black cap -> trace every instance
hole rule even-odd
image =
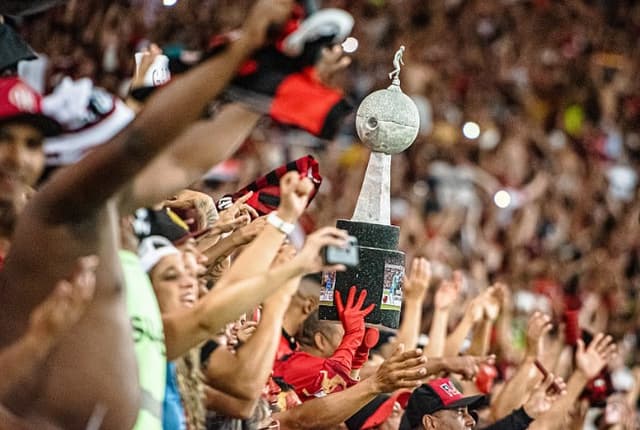
[[[472,410],[481,408],[487,405],[489,399],[484,395],[479,395],[463,397],[458,389],[449,378],[440,378],[423,385],[414,391],[410,398],[400,426],[400,430],[409,430],[418,427],[422,421],[423,416],[432,414],[441,410],[452,410],[466,407]]]
[[[0,23],[0,73],[9,69],[15,69],[20,61],[29,61],[37,58],[37,57],[32,49],[10,26],[4,23]]]

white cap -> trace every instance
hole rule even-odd
[[[166,238],[162,236],[151,236],[142,240],[138,248],[138,255],[140,259],[143,270],[148,273],[157,265],[160,260],[167,256],[178,254],[181,252]]]
[[[91,80],[85,78],[74,81],[67,77],[56,88],[53,93],[43,99],[43,112],[59,121],[66,130],[65,134],[46,139],[44,145],[44,150],[47,157],[47,164],[51,166],[59,166],[72,164],[78,161],[92,148],[108,141],[130,123],[135,117],[134,112],[115,96],[98,87],[93,86]]]

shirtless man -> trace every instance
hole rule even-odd
[[[99,417],[103,428],[118,430],[131,428],[135,421],[140,402],[130,324],[123,302],[122,277],[117,255],[118,241],[119,198],[134,207],[144,206],[152,196],[145,195],[145,190],[132,187],[133,180],[141,171],[192,123],[197,120],[205,105],[223,89],[244,59],[263,42],[269,24],[283,20],[290,11],[292,0],[258,0],[248,17],[241,37],[219,56],[207,61],[154,96],[132,124],[106,144],[98,147],[77,164],[56,174],[31,201],[18,221],[15,237],[0,276],[0,349],[11,344],[26,331],[30,312],[48,295],[58,279],[65,278],[78,257],[95,254],[100,258],[94,301],[81,321],[62,340],[40,371],[18,392],[14,392],[0,399],[12,412],[27,419],[34,428],[84,429],[91,418]],[[18,131],[17,139],[23,142],[39,141],[42,137],[36,129],[25,124]],[[1,186],[26,179],[4,173]]]

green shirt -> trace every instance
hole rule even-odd
[[[166,385],[166,353],[162,320],[160,310],[149,278],[142,268],[138,255],[122,249],[119,253],[125,279],[127,308],[133,331],[142,401],[137,421],[134,430],[162,430],[162,407]]]

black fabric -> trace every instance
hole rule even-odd
[[[158,87],[150,86],[144,86],[146,87],[141,87],[131,90],[130,94],[132,98],[140,102],[145,102],[147,99]]]
[[[32,60],[37,58],[32,48],[7,24],[0,24],[0,73],[9,69],[15,69],[20,61]]]
[[[528,428],[530,423],[533,422],[533,419],[527,415],[523,408],[514,411],[509,415],[493,424],[489,426],[484,428],[483,430],[523,430]]]
[[[374,399],[362,408],[347,420],[344,422],[349,430],[357,430],[361,428],[370,416],[372,416],[377,410],[390,396],[385,394],[381,394]]]
[[[337,133],[342,124],[342,120],[350,113],[353,111],[353,105],[345,99],[342,99],[330,110],[325,120],[321,131],[318,137],[325,139],[332,139]]]
[[[286,332],[284,328],[282,330],[282,335],[285,339],[289,345],[290,349],[293,351],[297,350],[298,345],[296,339],[295,341],[295,337],[290,335]]]
[[[165,210],[141,209],[136,211],[134,223],[134,232],[140,241],[149,236],[162,236],[175,243],[179,241],[186,236],[188,236],[189,232],[174,222]]]
[[[0,15],[27,15],[40,12],[58,4],[64,3],[66,0],[3,0],[0,3]]]
[[[211,355],[219,346],[219,344],[212,340],[208,340],[201,348],[200,357],[200,361],[203,367],[207,367],[206,366]]]

